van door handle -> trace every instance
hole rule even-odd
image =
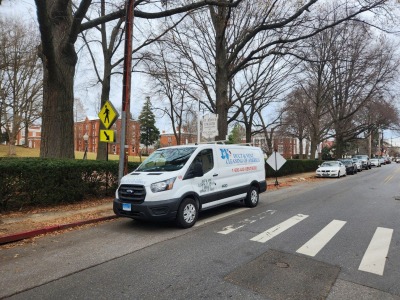
[[[218,174],[213,174],[213,178],[214,177],[218,176]]]

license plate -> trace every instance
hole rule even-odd
[[[122,203],[122,209],[125,211],[131,211],[131,204],[129,203]]]

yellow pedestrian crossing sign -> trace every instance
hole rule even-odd
[[[114,123],[117,119],[118,119],[119,115],[117,111],[109,100],[107,100],[101,109],[98,115],[102,123],[105,127],[107,129],[109,129]]]
[[[99,138],[101,142],[104,142],[111,143],[115,142],[115,134],[114,130],[100,130],[100,138]]]

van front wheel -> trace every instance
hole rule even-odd
[[[176,221],[177,225],[183,228],[189,228],[193,226],[197,220],[198,214],[198,206],[195,200],[194,200],[190,198],[185,198],[182,202],[179,207],[177,214]]]
[[[249,191],[248,192],[247,196],[245,200],[245,204],[246,206],[251,208],[257,206],[259,199],[259,195],[258,190],[255,186],[251,186]]]

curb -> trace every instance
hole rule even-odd
[[[112,216],[107,216],[94,219],[87,220],[64,224],[45,227],[43,228],[30,231],[13,234],[6,236],[0,236],[0,245],[2,245],[18,241],[25,239],[34,237],[39,235],[56,231],[75,227],[107,220],[118,218],[119,217],[115,215],[110,215]]]

